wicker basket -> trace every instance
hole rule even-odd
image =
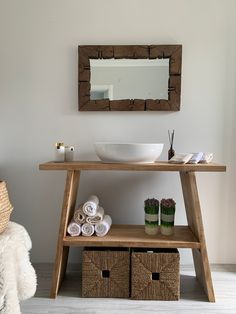
[[[13,210],[13,208],[10,202],[7,189],[6,184],[4,181],[0,181],[0,233],[2,233],[6,228],[8,224],[12,210]]]
[[[110,248],[85,248],[83,252],[82,277],[82,297],[98,297],[125,298],[129,298],[130,258],[130,254],[128,249]]]
[[[177,249],[134,249],[132,253],[131,262],[131,299],[148,300],[178,300],[180,295],[180,287],[179,264],[179,254]]]

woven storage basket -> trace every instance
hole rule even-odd
[[[178,249],[135,249],[132,251],[131,262],[131,299],[150,300],[178,300],[180,295],[179,257]]]
[[[4,181],[0,181],[0,233],[2,233],[6,228],[8,224],[10,217],[11,211],[12,213],[13,208],[10,202],[7,189],[6,184]]]
[[[128,249],[110,248],[85,248],[83,252],[82,277],[82,297],[98,297],[125,298],[129,298],[130,264],[130,254]]]

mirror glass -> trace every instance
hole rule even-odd
[[[164,59],[90,59],[91,77],[91,85],[90,98],[91,100],[106,99],[112,100],[133,99],[161,99],[168,100],[169,60],[169,57]]]

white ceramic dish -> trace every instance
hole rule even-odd
[[[164,144],[160,143],[116,143],[102,142],[98,142],[94,144],[96,153],[99,158],[104,162],[113,163],[152,163],[156,161],[160,156],[162,152]]]

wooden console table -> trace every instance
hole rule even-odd
[[[202,284],[208,298],[209,302],[215,302],[215,299],[206,245],[200,205],[196,181],[195,172],[222,172],[226,171],[226,166],[214,163],[193,165],[189,164],[182,165],[172,164],[165,162],[161,162],[150,164],[117,164],[104,163],[97,161],[84,161],[76,162],[57,163],[53,162],[44,163],[39,166],[39,170],[62,170],[67,171],[67,175],[64,194],[59,231],[56,257],[52,282],[51,294],[51,298],[55,298],[57,295],[66,271],[68,256],[70,246],[103,246],[122,247],[179,248],[192,248],[194,264],[196,275]],[[123,171],[172,171],[179,172],[182,188],[188,224],[187,226],[175,226],[175,233],[171,236],[164,236],[160,234],[153,236],[146,235],[143,226],[133,225],[113,225],[108,234],[104,237],[73,237],[67,236],[67,226],[72,217],[76,202],[80,172],[85,170],[102,171],[100,170]]]

